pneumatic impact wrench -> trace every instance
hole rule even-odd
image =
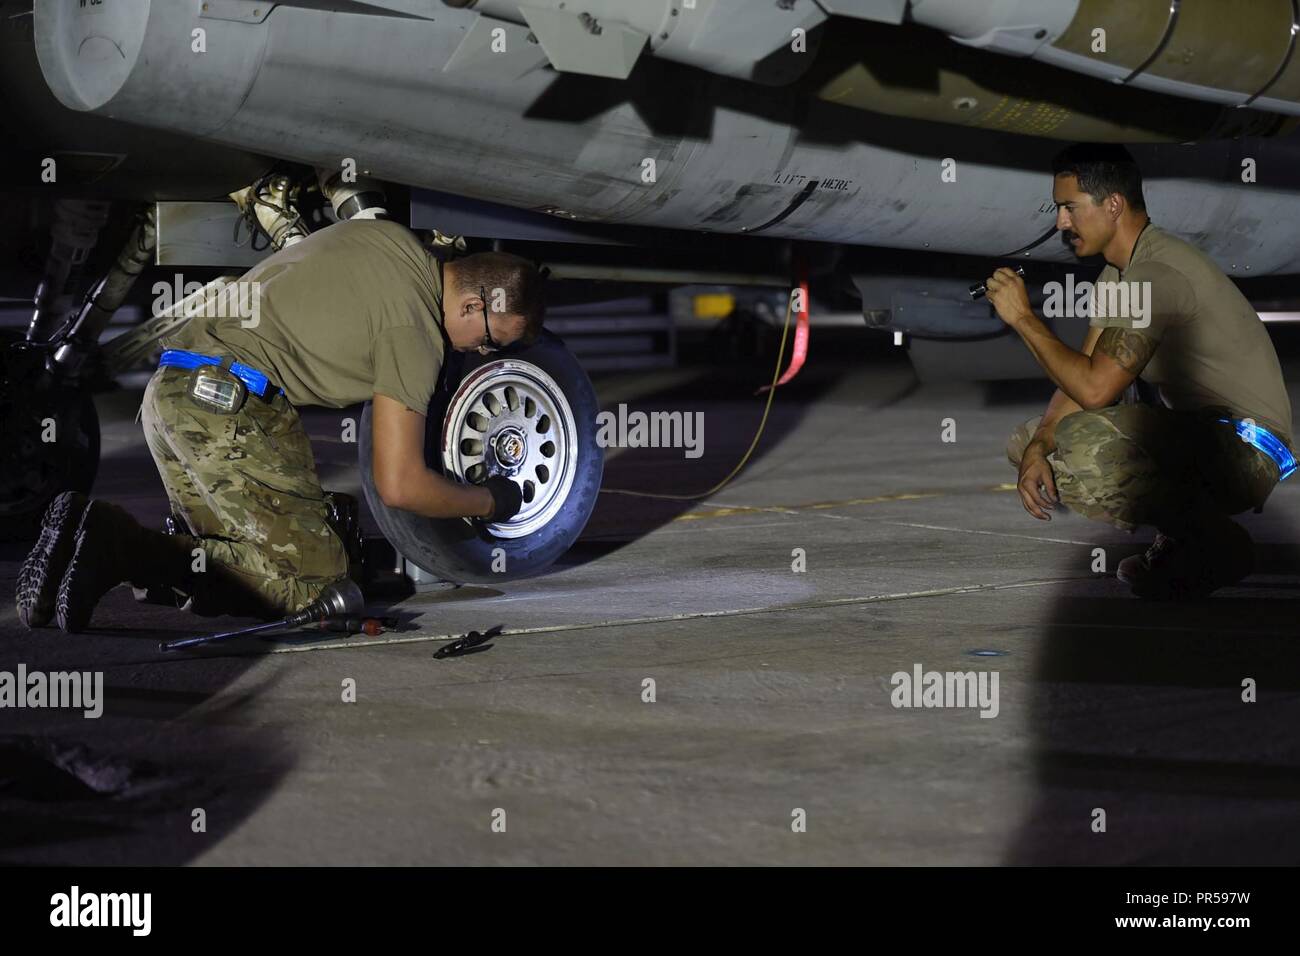
[[[364,609],[365,599],[360,589],[350,578],[344,578],[325,587],[318,599],[299,611],[282,619],[234,631],[211,635],[206,635],[160,643],[159,651],[176,650],[274,629],[303,626],[336,617],[357,615]]]

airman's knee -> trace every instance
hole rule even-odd
[[[1088,411],[1078,411],[1065,416],[1058,421],[1055,430],[1055,443],[1058,457],[1066,459],[1086,448],[1095,445],[1098,434],[1098,426],[1102,420],[1096,413]]]

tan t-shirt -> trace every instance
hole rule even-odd
[[[443,363],[441,276],[438,263],[407,227],[392,221],[348,220],[325,228],[265,259],[237,281],[258,284],[254,300],[251,287],[232,293],[230,301],[244,308],[206,309],[162,341],[163,346],[235,358],[265,373],[295,405],[342,407],[370,399],[374,393],[387,395],[424,415]],[[257,323],[250,324],[255,302]]]
[[[1210,258],[1194,246],[1151,223],[1144,228],[1127,267],[1122,273],[1108,263],[1098,278],[1099,294],[1104,283],[1142,283],[1143,303],[1150,311],[1135,320],[1132,305],[1127,316],[1113,306],[1123,300],[1110,299],[1109,317],[1092,316],[1092,327],[1130,326],[1159,343],[1140,378],[1158,386],[1163,401],[1174,410],[1226,406],[1234,417],[1252,419],[1294,448],[1290,403],[1277,355],[1262,321],[1241,292]],[[1149,319],[1150,325],[1141,328],[1137,323]]]

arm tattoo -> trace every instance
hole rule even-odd
[[[1120,327],[1108,327],[1101,333],[1095,349],[1110,356],[1127,371],[1136,376],[1140,373],[1149,361],[1158,345],[1157,341],[1137,331]]]

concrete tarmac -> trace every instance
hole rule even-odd
[[[98,720],[67,710],[0,710],[0,858],[9,863],[384,864],[815,864],[1294,863],[1300,856],[1300,478],[1280,485],[1263,514],[1242,517],[1259,545],[1259,574],[1211,599],[1181,606],[1136,601],[1113,576],[1117,562],[1150,542],[1064,513],[1043,524],[1023,512],[1003,450],[1010,429],[1042,410],[1047,390],[971,385],[919,386],[902,355],[845,347],[812,351],[809,370],[778,394],[763,443],[740,478],[706,501],[676,503],[605,493],[580,543],[547,575],[519,582],[431,591],[374,610],[403,617],[403,629],[374,638],[251,641],[190,657],[163,657],[157,641],[231,625],[133,601],[129,588],[109,593],[85,635],[22,628],[8,598],[0,611],[0,669],[103,671],[106,698]],[[610,450],[605,487],[680,492],[706,489],[728,472],[748,445],[761,413],[762,362],[731,375],[704,368],[599,379],[602,407],[704,411],[705,455],[688,460],[679,448]],[[100,398],[105,452],[96,491],[156,526],[167,509],[134,416],[140,383]],[[895,674],[933,671],[997,675],[996,699],[983,707],[894,707]],[[325,487],[356,491],[355,447],[339,437],[352,410],[305,412]],[[447,639],[499,624],[506,630],[479,654],[434,659]],[[10,595],[22,551],[5,548],[0,585]]]

